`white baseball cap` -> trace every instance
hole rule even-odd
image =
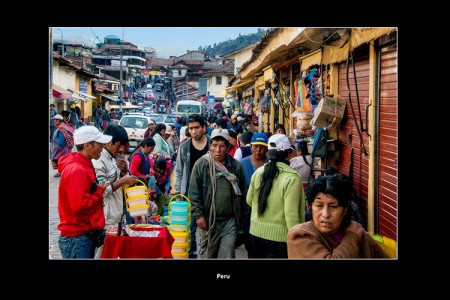
[[[211,139],[218,137],[222,137],[228,141],[229,141],[229,133],[227,129],[224,129],[220,128],[218,129],[214,129],[211,134]]]
[[[268,150],[275,149],[279,151],[282,151],[290,149],[295,150],[291,144],[288,137],[284,134],[274,134],[269,138],[268,143]]]
[[[50,119],[54,120],[64,120],[64,119],[60,114],[56,114],[53,118]]]
[[[113,136],[109,135],[105,135],[100,132],[96,127],[87,125],[79,128],[75,130],[73,135],[74,139],[74,144],[77,145],[83,144],[94,141],[104,144],[110,142]]]

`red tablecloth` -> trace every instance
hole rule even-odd
[[[125,236],[107,235],[104,244],[101,256],[101,258],[173,258],[171,250],[174,239],[165,226],[160,228],[152,228],[147,230],[160,230],[158,237],[137,237]]]

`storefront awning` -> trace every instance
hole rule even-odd
[[[68,90],[74,93],[76,93],[84,97],[90,98],[92,99],[96,99],[96,97],[92,95],[85,93],[75,90],[70,89]]]
[[[61,99],[67,99],[72,97],[72,93],[69,91],[57,85],[53,84],[52,85],[53,92],[52,93],[54,97]]]
[[[71,98],[82,101],[87,102],[90,100],[79,96],[73,95],[72,94]]]
[[[101,96],[116,102],[119,102],[120,101],[118,97],[110,95],[104,94],[105,93],[100,93]]]
[[[307,70],[310,66],[315,65],[321,65],[322,57],[322,50],[320,49],[318,50],[313,52],[300,58],[301,62],[301,71]]]
[[[253,80],[249,80],[251,81],[247,81],[242,83],[236,84],[236,85],[225,88],[225,90],[237,89],[237,88],[250,84],[254,82]]]

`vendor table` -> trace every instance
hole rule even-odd
[[[171,250],[174,239],[166,227],[152,228],[146,230],[160,230],[158,237],[141,237],[127,236],[107,235],[104,244],[101,256],[101,258],[173,258]]]

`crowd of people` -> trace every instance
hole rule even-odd
[[[128,136],[124,128],[118,125],[107,124],[102,134],[100,118],[104,120],[98,106],[94,112],[94,126],[84,126],[75,129],[50,107],[50,158],[60,180],[58,195],[59,229],[62,233],[58,240],[63,258],[100,258],[106,227],[122,223],[146,223],[149,219],[131,218],[124,204],[123,187],[141,181],[147,185],[151,202],[148,215],[163,215],[164,200],[173,195],[181,194],[189,198],[192,206],[190,233],[189,258],[235,258],[237,247],[244,244],[249,258],[384,258],[388,257],[355,216],[355,207],[352,203],[351,183],[346,176],[338,173],[322,176],[314,180],[310,178],[313,161],[305,141],[294,142],[293,136],[287,136],[283,124],[277,124],[274,134],[255,130],[251,117],[237,113],[229,114],[222,112],[209,118],[196,114],[178,118],[176,125],[172,127],[164,124],[150,124],[142,141],[126,160],[129,146]],[[173,171],[175,182],[171,181]]]

